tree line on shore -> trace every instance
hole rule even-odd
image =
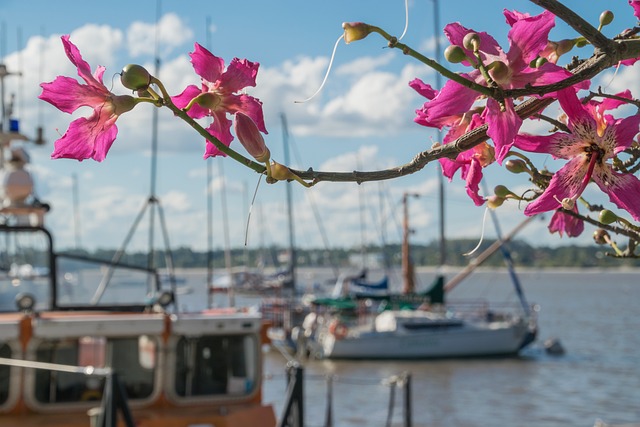
[[[516,266],[531,268],[579,267],[583,268],[604,267],[611,268],[640,266],[640,260],[627,258],[623,259],[613,257],[604,247],[593,245],[578,246],[574,245],[551,247],[534,247],[523,241],[515,240],[509,243],[509,251]],[[390,244],[383,247],[377,246],[350,248],[297,248],[295,251],[297,267],[326,267],[341,268],[364,264],[370,267],[401,266],[401,244]],[[236,248],[231,250],[231,261],[233,266],[244,265],[252,267],[259,266],[280,268],[287,265],[288,249],[280,246],[272,246],[267,248],[257,249]],[[225,251],[219,248],[212,251],[197,251],[185,246],[169,250],[174,266],[178,268],[206,268],[210,263],[213,268],[225,268]],[[472,257],[464,255],[476,246],[477,241],[459,239],[447,241],[445,253],[446,266],[465,266],[495,241],[490,240],[484,241]],[[435,241],[426,245],[415,244],[411,246],[411,257],[415,266],[437,266],[441,258],[439,242]],[[121,262],[130,265],[145,266],[149,265],[149,252],[132,252],[124,255]],[[73,250],[65,252],[88,256],[99,259],[111,260],[116,252],[114,249],[98,249],[91,252],[83,250]],[[482,266],[499,267],[505,265],[502,253],[498,250],[484,261]],[[154,258],[154,266],[164,266],[166,258],[165,250],[156,250]],[[369,265],[373,259],[377,265]]]

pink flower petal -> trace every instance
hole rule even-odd
[[[553,14],[545,10],[544,12],[536,16],[524,17],[522,14],[519,19],[514,23],[508,35],[510,46],[507,56],[512,67],[516,67],[517,62],[521,64],[520,68],[527,66],[532,60],[536,58],[539,54],[547,45],[549,32],[555,25],[555,18]]]
[[[528,216],[557,209],[561,207],[561,201],[572,196],[577,193],[581,186],[583,177],[586,175],[588,164],[580,158],[573,158],[558,171],[553,176],[547,189],[536,199],[526,207],[524,213]]]
[[[614,152],[617,153],[631,146],[634,142],[634,138],[640,131],[640,113],[632,116],[624,118],[617,123],[615,127],[615,139],[617,142],[617,146]]]
[[[500,165],[513,145],[516,136],[522,124],[522,120],[515,111],[512,99],[505,99],[505,111],[500,111],[500,106],[497,101],[488,98],[486,113],[486,121],[488,125],[487,135],[494,141],[496,160]]]
[[[583,124],[588,123],[594,130],[597,127],[594,119],[578,98],[574,88],[568,88],[557,92],[557,96],[561,107],[567,115],[570,125],[575,125],[581,123]]]
[[[437,90],[433,89],[430,85],[425,83],[419,78],[415,78],[415,79],[409,82],[409,86],[421,95],[430,100],[434,99],[438,92]]]
[[[258,71],[259,63],[253,62],[243,59],[234,58],[231,62],[226,70],[219,79],[220,83],[219,87],[228,93],[234,93],[240,91],[248,86],[252,87],[256,86],[256,78]]]
[[[197,87],[193,85],[190,85],[180,94],[171,98],[172,101],[178,108],[183,109],[190,103],[192,99],[199,95],[202,91]],[[197,104],[194,104],[187,113],[191,117],[197,119],[207,116],[209,114],[209,110]]]
[[[62,111],[68,113],[72,113],[78,108],[82,106],[94,106],[107,102],[107,95],[102,91],[92,86],[82,85],[76,80],[72,78],[63,76],[58,76],[53,82],[40,84],[43,90],[39,98],[50,103]]]
[[[82,117],[73,121],[63,136],[54,143],[54,150],[51,156],[53,158],[65,158],[81,160],[92,158],[99,162],[103,161],[107,154],[117,135],[117,128],[115,125],[115,120],[102,120],[96,115],[92,115],[89,119]]]
[[[640,0],[629,0],[629,3],[632,8],[633,8],[634,12],[634,16],[640,20]]]
[[[548,228],[551,233],[558,232],[561,237],[565,232],[568,237],[577,237],[583,233],[584,229],[584,221],[581,219],[568,214],[561,209],[555,211],[554,215],[553,215]],[[574,208],[574,212],[578,213],[577,204]]]
[[[480,206],[485,203],[486,199],[479,195],[479,184],[482,180],[483,174],[482,172],[483,168],[479,161],[473,160],[470,164],[466,176],[466,191],[470,198],[472,199],[476,206]]]
[[[224,67],[224,62],[222,58],[217,57],[199,44],[195,42],[195,50],[190,55],[192,64],[195,71],[200,77],[209,82],[214,83],[219,79],[222,74]]]
[[[592,177],[601,190],[609,195],[610,201],[615,204],[618,208],[626,210],[636,221],[640,221],[640,180],[635,176],[631,174],[621,174],[614,171],[608,166],[606,167],[596,168]]]
[[[425,103],[417,117],[414,121],[419,124],[432,127],[442,127],[451,124],[451,117],[454,116],[458,117],[469,111],[475,101],[479,97],[478,93],[449,79],[434,99]],[[471,77],[467,75],[461,75],[467,78]]]

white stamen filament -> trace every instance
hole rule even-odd
[[[476,252],[480,247],[482,243],[483,242],[485,229],[487,214],[489,212],[489,208],[487,207],[483,216],[482,226],[480,239],[478,243],[475,248],[468,252],[463,254],[463,256],[469,256]]]
[[[404,30],[402,34],[398,39],[398,41],[402,40],[402,39],[406,34],[408,29],[409,21],[408,1],[409,0],[405,0],[405,25]]]
[[[345,37],[343,33],[335,42],[333,50],[327,70],[324,78],[320,86],[313,95],[306,99],[302,101],[294,101],[294,103],[303,103],[307,102],[312,99],[321,91],[327,80],[332,66],[338,45],[339,42]]]

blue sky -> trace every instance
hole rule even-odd
[[[45,127],[46,146],[29,148],[39,197],[53,205],[46,224],[53,229],[57,248],[72,248],[78,239],[87,248],[120,246],[150,194],[151,107],[143,105],[118,120],[119,136],[105,162],[50,159],[53,143],[66,129],[73,118],[38,100],[40,81],[51,81],[58,75],[76,76],[63,51],[59,36],[69,34],[93,69],[98,65],[106,66],[105,83],[117,93],[126,93],[115,75],[127,63],[138,63],[152,70],[156,49],[161,60],[159,76],[172,93],[179,93],[188,84],[199,84],[187,57],[197,41],[228,62],[235,56],[261,63],[257,86],[246,91],[263,100],[269,145],[274,159],[283,162],[281,115],[285,113],[289,127],[291,164],[294,168],[342,171],[379,169],[404,164],[438,138],[436,133],[413,123],[414,112],[424,101],[406,85],[416,76],[434,84],[434,74],[423,64],[385,47],[383,39],[373,36],[351,45],[340,44],[325,90],[308,103],[293,103],[311,96],[322,81],[334,43],[341,33],[343,21],[365,21],[400,36],[405,24],[404,1],[397,0],[381,2],[329,0],[318,2],[284,0],[275,2],[163,1],[113,1],[88,8],[86,2],[66,2],[4,0],[0,5],[4,37],[0,54],[10,71],[22,71],[22,77],[7,77],[7,93],[18,94],[17,112],[24,133],[31,135],[38,124]],[[231,247],[241,247],[248,236],[248,246],[288,242],[284,184],[260,185],[246,236],[248,206],[259,176],[229,159],[209,160],[213,180],[208,182],[201,138],[166,111],[160,111],[156,191],[167,222],[171,247],[189,246],[202,251],[207,245],[207,190],[213,195],[214,248],[224,247],[222,190],[226,196]],[[308,247],[358,247],[362,242],[380,244],[382,222],[386,241],[400,241],[400,200],[405,190],[422,195],[410,203],[413,242],[427,243],[438,237],[437,172],[434,164],[420,172],[394,181],[361,185],[323,183],[308,191],[296,185],[293,190],[296,244]],[[528,1],[456,1],[441,2],[441,27],[454,20],[479,31],[488,31],[507,49],[507,26],[501,11],[506,7],[535,14],[541,10]],[[447,237],[480,238],[484,208],[472,205],[459,178],[445,184]],[[409,1],[409,27],[403,42],[434,57],[433,3],[429,0]],[[617,17],[607,35],[636,24],[626,0],[577,2],[578,11],[595,25],[601,11],[611,7]],[[576,242],[547,234],[547,219],[528,226],[519,236],[534,244],[567,244]],[[610,90],[629,88],[638,96],[637,67],[617,74],[607,73],[601,80]],[[502,183],[516,189],[527,186],[523,177],[507,175],[496,166],[487,171],[489,187]],[[148,208],[128,248],[146,249],[150,215]],[[524,218],[515,204],[499,210],[504,232]],[[557,40],[575,35],[559,21],[550,38]],[[73,182],[78,187],[79,215],[74,214]],[[577,243],[589,243],[592,228]],[[156,222],[156,242],[162,244],[162,235]],[[552,170],[554,162],[543,159]]]

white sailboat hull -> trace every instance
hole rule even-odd
[[[321,357],[327,358],[358,359],[418,359],[464,357],[476,357],[515,354],[520,350],[530,333],[528,322],[524,318],[507,321],[491,322],[466,322],[454,327],[426,327],[422,329],[406,330],[402,328],[386,331],[377,331],[371,327],[367,330],[361,327],[336,335],[327,331],[318,335],[316,345]]]

